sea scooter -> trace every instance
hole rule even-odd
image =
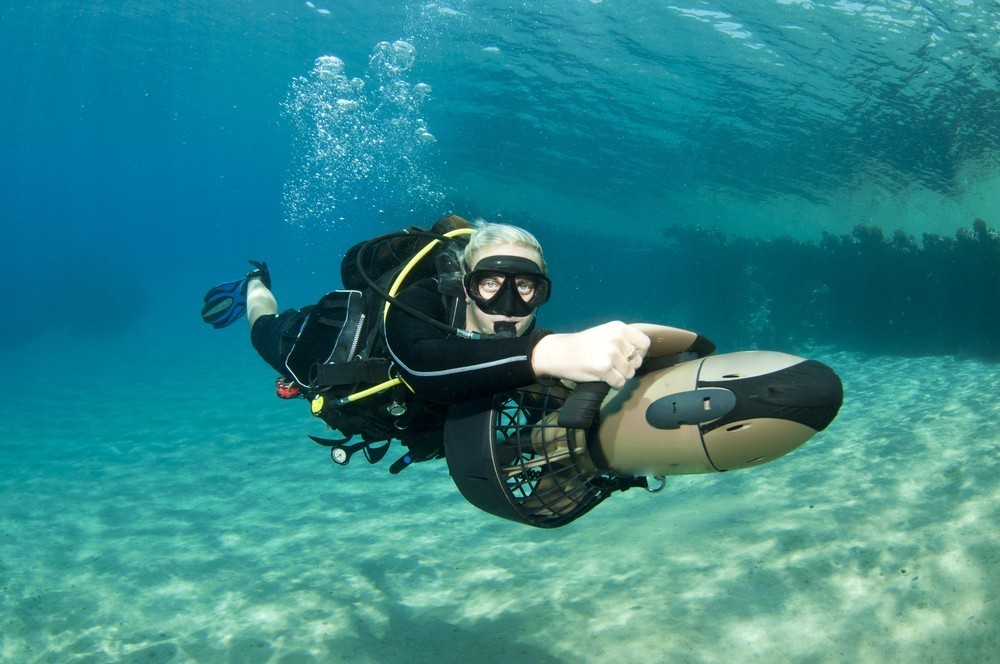
[[[451,475],[465,499],[484,511],[517,522],[543,528],[561,527],[584,515],[615,492],[639,486],[659,492],[667,475],[722,472],[761,465],[793,451],[831,423],[843,402],[843,389],[839,377],[823,363],[779,352],[746,351],[700,357],[690,351],[700,337],[693,332],[664,326],[648,326],[652,345],[639,374],[620,390],[612,390],[604,383],[537,385],[451,408],[445,430],[445,454]],[[651,489],[648,478],[654,478],[659,485]]]

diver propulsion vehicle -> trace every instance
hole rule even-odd
[[[641,371],[620,390],[610,390],[602,383],[537,385],[451,408],[445,430],[445,454],[451,475],[464,497],[481,510],[517,522],[543,528],[559,527],[578,519],[615,492],[638,486],[650,488],[647,477],[657,478],[661,490],[665,476],[729,471],[761,465],[793,451],[831,423],[843,402],[841,379],[826,364],[779,352],[746,351],[688,359],[692,332],[653,325],[657,332]]]

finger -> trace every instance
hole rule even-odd
[[[612,367],[608,373],[617,377],[616,380],[620,378],[620,384],[623,386],[624,382],[634,377],[637,365],[636,362],[641,362],[641,358],[637,353],[630,362],[625,355],[619,355],[612,360]]]
[[[629,368],[633,370],[638,369],[643,364],[643,353],[638,346],[630,345],[627,352],[624,353],[624,359]]]
[[[621,372],[616,369],[611,369],[605,374],[604,381],[612,388],[618,390],[622,389],[626,382],[626,377]]]
[[[630,347],[636,348],[637,352],[640,357],[644,357],[650,348],[651,342],[650,338],[636,327],[630,326],[624,327],[624,339]]]

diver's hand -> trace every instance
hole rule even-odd
[[[563,378],[577,382],[604,382],[616,389],[623,387],[626,381],[634,376],[650,346],[650,338],[638,328],[615,321],[576,333],[568,334],[552,334],[544,337],[535,345],[531,359],[533,371],[537,377]]]

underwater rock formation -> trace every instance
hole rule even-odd
[[[971,230],[961,228],[954,238],[925,233],[920,241],[900,230],[887,237],[880,227],[857,225],[849,236],[825,233],[819,244],[787,238],[757,239],[723,235],[720,231],[678,226],[664,229],[669,255],[659,263],[659,281],[682,284],[681,293],[702,293],[684,305],[685,323],[718,339],[726,335],[733,344],[775,348],[810,342],[899,354],[950,354],[1000,359],[1000,235],[981,219],[975,219]]]

